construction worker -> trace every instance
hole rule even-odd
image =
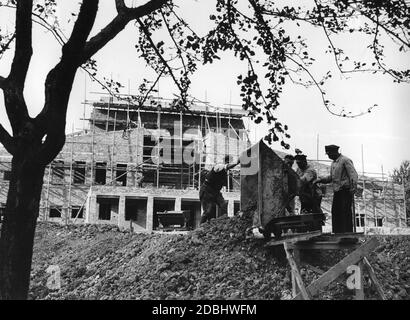
[[[339,153],[339,146],[333,145],[325,146],[325,151],[329,158],[333,161],[330,170],[330,175],[317,179],[314,183],[331,183],[333,188],[334,195],[332,205],[332,229],[333,233],[338,233],[353,232],[353,219],[352,206],[354,198],[354,195],[357,189],[358,175],[354,167],[352,160],[345,156]]]
[[[320,206],[322,197],[320,190],[316,184],[313,184],[317,178],[317,173],[315,169],[307,163],[306,155],[301,154],[297,154],[295,157],[296,163],[298,167],[296,171],[301,181],[301,187],[299,193],[299,197],[301,205],[301,213],[323,213]]]
[[[286,208],[288,214],[293,215],[295,210],[295,198],[293,198],[288,204]],[[294,165],[294,160],[295,160],[294,156],[290,155],[285,155],[284,159],[284,163],[287,165],[292,169],[293,163]]]
[[[291,169],[293,165],[294,164],[294,160],[295,160],[294,156],[290,155],[285,155],[284,160],[285,164],[287,164]]]
[[[221,216],[226,213],[227,207],[224,199],[221,193],[221,190],[224,185],[226,185],[227,179],[227,175],[228,171],[240,163],[239,157],[237,162],[230,164],[230,156],[226,155],[224,159],[224,164],[218,164],[213,167],[207,174],[204,181],[201,186],[199,194],[200,200],[203,210],[203,214],[201,220],[201,224],[211,219],[216,217],[216,206],[218,206],[222,212]]]
[[[138,187],[142,187],[142,183],[143,183],[145,177],[144,176],[142,169],[138,168],[137,167],[136,174],[136,186]]]

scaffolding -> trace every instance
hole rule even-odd
[[[147,165],[146,170],[153,172],[157,172],[157,166],[152,164],[152,158],[146,158],[140,163],[132,165],[127,164],[127,169],[118,174],[114,174],[113,179],[106,179],[105,183],[96,182],[97,173],[103,168],[107,173],[112,166],[105,162],[105,167],[98,161],[93,164],[80,161],[85,157],[94,158],[93,152],[73,152],[76,145],[86,146],[90,143],[78,141],[80,135],[73,134],[67,136],[68,155],[62,154],[48,165],[44,178],[44,184],[40,210],[40,219],[44,221],[58,218],[65,223],[75,223],[84,218],[84,209],[90,187],[95,186],[109,186],[122,187],[124,182],[123,177],[127,175],[126,186],[130,187],[139,186],[135,174],[141,173],[141,168]],[[410,220],[406,215],[407,208],[404,184],[394,183],[393,179],[384,173],[365,173],[359,176],[358,190],[355,199],[356,225],[359,231],[365,231],[369,228],[386,227],[406,227],[410,226]],[[4,209],[7,195],[9,176],[11,169],[11,157],[3,156],[0,159],[0,214]],[[190,179],[184,188],[197,190],[201,183],[200,167],[204,171],[204,163],[199,163],[195,166],[191,165],[185,173]],[[330,189],[326,189],[322,203],[323,211],[331,212],[332,193]],[[144,187],[167,188],[167,182],[155,179],[156,183],[150,182],[140,185]],[[329,161],[314,160],[319,175],[325,175],[328,169],[323,164]],[[239,172],[235,172],[238,176],[230,177],[230,184],[234,186],[229,191],[235,190],[239,186]],[[83,156],[80,160],[75,160],[78,155]],[[74,160],[67,162],[62,160],[68,158]],[[91,172],[91,168],[93,168],[94,178]],[[164,184],[158,186],[159,181]],[[148,149],[153,147],[146,146]]]
[[[157,106],[155,111],[148,108],[133,108],[130,103],[122,104],[110,97],[102,101],[84,101],[84,108],[89,108],[90,117],[81,119],[88,122],[89,127],[78,132],[73,128],[66,138],[66,143],[62,151],[46,168],[40,207],[40,221],[59,219],[63,223],[76,223],[84,219],[84,211],[90,188],[102,187],[153,188],[161,188],[183,190],[199,190],[204,174],[210,165],[223,159],[226,153],[226,143],[229,150],[236,152],[231,156],[236,157],[249,146],[249,141],[236,142],[236,147],[229,149],[229,142],[223,142],[211,148],[209,142],[218,139],[215,135],[222,135],[222,130],[232,127],[230,114],[224,128],[221,113],[213,114],[207,106],[194,106],[193,109],[198,120],[195,135],[184,136],[184,121],[192,121],[192,114],[185,115],[181,110],[175,111],[170,110],[168,102],[162,99],[163,107]],[[0,178],[2,199],[7,198],[7,174],[11,169],[11,158],[0,159]],[[176,115],[179,121],[178,131],[173,136],[160,133],[166,129],[167,115]],[[229,174],[226,192],[238,192],[240,181],[239,168]],[[161,162],[161,148],[163,144],[172,146],[172,160],[178,156],[177,163]],[[185,148],[191,148],[195,158],[192,163],[185,163],[182,158]],[[156,127],[146,127],[141,118],[155,114]],[[129,125],[133,119],[131,115],[139,116],[134,127]],[[5,206],[5,200],[1,201],[0,208]]]
[[[214,110],[206,103],[196,105],[190,108],[197,118],[197,122],[191,125],[196,128],[196,135],[184,136],[183,131],[185,123],[190,121],[192,114],[186,115],[180,110],[171,110],[169,101],[159,98],[160,106],[135,109],[128,101],[122,104],[110,97],[101,101],[85,101],[83,106],[91,108],[90,117],[81,119],[88,122],[89,128],[76,132],[72,129],[71,133],[67,135],[65,147],[51,164],[46,168],[40,207],[40,220],[59,219],[65,223],[75,223],[83,221],[87,200],[91,188],[103,186],[117,188],[160,188],[184,190],[198,190],[210,165],[221,161],[227,153],[235,158],[249,146],[249,139],[245,130],[241,137],[238,131],[238,121],[234,123],[234,112],[240,119],[239,112],[229,108]],[[379,227],[387,226],[402,227],[409,226],[410,222],[406,214],[407,208],[404,184],[394,183],[392,178],[383,173],[362,172],[359,183],[359,190],[355,197],[356,224],[358,228]],[[190,146],[195,156],[193,163],[161,163],[161,143],[171,145],[175,156]],[[0,157],[0,213],[4,210],[8,186],[8,174],[11,169],[11,157],[5,154]],[[161,129],[165,129],[167,114],[179,119],[178,135],[160,135]],[[238,192],[240,188],[240,173],[238,167],[228,176],[226,192]],[[319,176],[327,175],[331,161],[327,160],[312,159]],[[332,191],[326,190],[322,203],[325,212],[331,212]],[[156,126],[147,127],[142,119],[154,113]],[[231,129],[233,136],[224,137],[222,130]],[[138,120],[133,122],[132,115],[137,116]]]
[[[395,183],[392,177],[387,175],[383,172],[366,172],[363,168],[358,180],[357,191],[354,198],[354,204],[355,218],[357,230],[366,233],[369,228],[375,228],[388,226],[400,228],[410,226],[410,220],[407,214],[406,196],[404,183],[401,184]],[[330,160],[324,160],[312,159],[310,162],[315,168],[319,176],[325,176],[329,174]],[[330,185],[323,189],[324,195],[322,202],[325,206],[324,210],[330,213],[333,194]]]

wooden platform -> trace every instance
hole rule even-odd
[[[265,244],[265,247],[270,247],[275,246],[282,245],[286,242],[287,243],[294,243],[300,241],[308,240],[315,237],[322,235],[322,231],[311,231],[313,232],[302,233],[298,233],[288,234],[284,236],[279,240],[272,240]]]
[[[356,300],[365,300],[364,291],[363,273],[366,270],[381,299],[385,301],[385,297],[381,287],[367,258],[366,257],[380,244],[376,238],[371,238],[363,243],[358,240],[365,235],[360,233],[330,234],[324,234],[316,232],[310,232],[305,234],[296,234],[280,240],[275,241],[271,241],[265,246],[275,246],[283,244],[289,264],[291,268],[292,280],[292,289],[293,299],[297,300],[301,299],[310,300],[328,285],[342,274],[348,272],[352,272],[354,280],[349,284],[354,286]],[[309,285],[305,286],[299,270],[300,260],[300,250],[336,250],[345,248],[354,249],[353,251],[327,271],[322,273],[318,279]]]
[[[359,239],[364,237],[364,233],[353,233],[333,234],[327,233],[329,234],[322,234],[318,236],[314,237],[310,237],[309,239],[297,241],[290,244],[291,247],[299,249],[310,250],[322,249],[323,250],[334,250],[343,249],[356,248],[360,246]]]
[[[277,240],[274,239],[265,244],[265,247],[269,247],[274,246],[283,245],[285,242],[292,246],[296,246],[302,249],[310,249],[308,248],[317,249],[339,249],[344,246],[351,247],[352,244],[358,243],[359,238],[365,237],[363,233],[345,233],[339,234],[323,233],[320,231],[310,231],[312,232],[301,233],[285,234],[281,239]]]

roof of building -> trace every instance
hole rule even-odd
[[[94,108],[126,110],[135,111],[139,110],[141,112],[156,112],[159,110],[169,112],[174,112],[179,114],[182,111],[173,107],[171,99],[154,98],[155,104],[146,103],[143,108],[139,108],[138,105],[131,103],[125,99],[122,100],[114,97],[104,96],[97,101],[86,101],[87,104],[92,104]],[[239,107],[216,107],[206,103],[191,103],[188,108],[182,110],[185,114],[190,115],[190,114],[195,115],[218,114],[218,116],[225,117],[240,118],[248,116],[248,112]]]

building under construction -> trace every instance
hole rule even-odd
[[[128,100],[105,96],[96,101],[86,101],[85,106],[91,108],[87,129],[67,135],[65,147],[45,171],[39,220],[66,223],[91,223],[110,224],[135,231],[150,231],[164,229],[164,224],[160,217],[162,212],[184,212],[184,228],[194,228],[199,225],[201,213],[198,191],[205,172],[213,164],[222,162],[226,154],[230,155],[232,161],[236,161],[238,156],[249,147],[250,143],[244,123],[245,111],[233,108],[212,108],[205,104],[195,104],[184,110],[177,109],[169,101],[158,99],[140,108],[136,107]],[[362,175],[355,201],[357,227],[405,227],[407,223],[403,186],[394,184],[387,179],[372,179]],[[228,204],[228,215],[233,216],[240,208],[240,169],[232,169],[222,193]],[[0,210],[4,210],[6,201],[11,162],[11,157],[4,149],[0,149]],[[330,215],[332,192],[326,192],[322,205],[324,211]],[[321,176],[329,172],[329,165],[310,160]],[[276,152],[283,158],[284,153]]]
[[[247,114],[240,109],[224,108],[215,109],[199,104],[190,106],[188,110],[177,110],[168,101],[158,100],[141,108],[135,108],[129,101],[110,97],[104,97],[97,101],[89,101],[85,103],[92,108],[88,129],[67,135],[64,148],[47,169],[44,178],[40,214],[40,219],[66,223],[100,223],[117,225],[121,228],[131,228],[136,231],[152,231],[161,227],[157,212],[182,211],[189,213],[185,226],[194,228],[199,224],[201,213],[198,190],[205,171],[211,165],[222,161],[226,155],[231,155],[232,161],[236,161],[239,154],[249,147],[249,142],[242,118]],[[234,211],[239,209],[239,169],[232,170],[223,193],[228,203],[228,214],[233,215]],[[10,159],[3,150],[1,165],[1,202],[3,208],[6,201]]]

